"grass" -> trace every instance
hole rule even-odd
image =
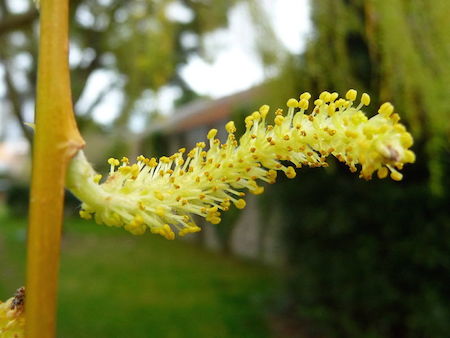
[[[62,248],[58,322],[58,337],[68,338],[75,337],[261,337],[270,337],[266,323],[267,299],[274,286],[274,278],[269,269],[233,258],[205,251],[200,247],[181,241],[168,241],[153,235],[132,236],[120,229],[101,227],[86,221],[70,219],[65,224]],[[0,218],[0,299],[4,300],[12,295],[15,289],[23,284],[24,278],[25,244],[25,221],[4,216]]]

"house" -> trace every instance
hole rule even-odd
[[[4,141],[0,143],[0,202],[4,201],[6,196],[6,192],[10,187],[13,181],[18,182],[23,182],[28,181],[30,170],[29,145],[25,139],[20,140]]]

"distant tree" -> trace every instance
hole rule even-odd
[[[73,98],[75,105],[80,98],[88,80],[96,71],[102,70],[111,71],[117,79],[104,88],[79,117],[81,127],[92,124],[92,111],[114,88],[123,93],[124,100],[120,115],[115,121],[115,125],[126,127],[138,101],[147,90],[155,91],[168,84],[181,88],[184,99],[179,102],[193,99],[196,95],[179,75],[178,71],[181,65],[185,64],[190,54],[202,54],[202,41],[201,36],[227,24],[229,9],[240,0],[195,1],[191,0],[133,0],[129,1],[113,0],[74,0],[70,2],[73,18],[71,31],[72,71]],[[12,113],[17,118],[25,136],[31,141],[31,131],[23,125],[25,112],[32,110],[36,72],[36,24],[39,14],[32,1],[16,1],[0,0],[0,69],[4,70],[3,80],[6,89],[2,99],[2,114]],[[169,7],[176,6],[185,13],[186,18],[179,18],[169,15]],[[199,42],[192,45],[184,42],[189,35]]]
[[[401,0],[390,1],[378,0],[323,0],[312,2],[314,31],[304,54],[285,59],[284,71],[273,83],[273,97],[281,90],[294,93],[304,90],[313,90],[319,92],[325,89],[342,92],[350,87],[370,93],[375,102],[384,101],[394,101],[396,108],[404,117],[404,123],[411,128],[421,152],[426,158],[422,163],[427,165],[428,174],[431,178],[429,182],[434,193],[441,194],[444,187],[443,154],[449,152],[450,126],[448,119],[450,112],[449,95],[450,89],[450,23],[446,15],[450,10],[449,1]]]
[[[448,211],[450,200],[450,142],[450,96],[450,22],[446,14],[450,12],[450,1],[368,0],[323,0],[311,2],[314,31],[303,55],[287,58],[280,76],[270,84],[272,97],[279,96],[280,91],[294,93],[306,90],[320,91],[325,90],[342,92],[349,87],[369,92],[375,102],[391,101],[415,136],[417,162],[405,171],[405,180],[399,184],[383,182],[371,182],[370,188],[343,173],[340,165],[332,162],[328,175],[306,170],[302,171],[302,180],[285,182],[273,188],[272,195],[265,195],[272,201],[278,201],[285,221],[286,243],[288,251],[290,313],[304,321],[314,334],[324,334],[329,337],[447,337],[449,330],[450,300],[447,295],[450,282],[449,253],[450,217]]]

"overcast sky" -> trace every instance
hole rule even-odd
[[[263,81],[264,77],[263,69],[256,56],[253,46],[255,35],[246,3],[240,3],[230,13],[230,19],[229,28],[221,30],[206,37],[207,46],[220,48],[213,63],[208,63],[197,57],[191,58],[187,66],[182,69],[182,77],[199,93],[213,97],[218,97],[230,94],[250,87]],[[298,53],[303,50],[306,38],[311,26],[309,15],[308,0],[263,0],[264,6],[273,25],[276,35],[290,52]]]

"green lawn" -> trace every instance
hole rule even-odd
[[[236,259],[208,252],[192,244],[179,241],[168,241],[154,235],[132,236],[119,229],[112,229],[81,220],[68,220],[65,225],[62,254],[59,301],[58,336],[63,338],[78,337],[266,337],[270,336],[266,323],[267,300],[274,287],[273,272],[254,263],[243,262]],[[0,217],[0,299],[4,300],[13,294],[14,289],[22,285],[24,280],[25,234],[25,220]]]

